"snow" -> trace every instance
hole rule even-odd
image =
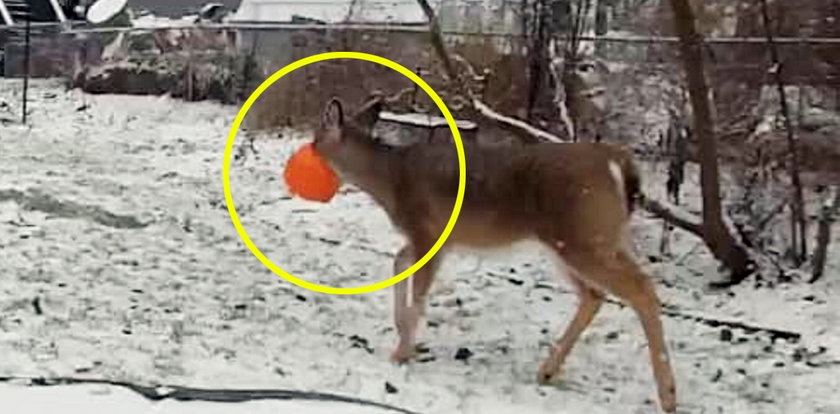
[[[413,113],[400,114],[384,111],[380,113],[380,120],[400,123],[417,126],[435,128],[448,126],[448,122],[444,117],[434,116],[429,114]],[[455,119],[456,125],[460,129],[474,129],[477,127],[475,123],[468,121]]]
[[[91,95],[65,90],[57,81],[32,81],[30,126],[19,125],[20,81],[0,79],[0,129],[0,376],[74,377],[208,388],[280,388],[327,392],[381,402],[424,413],[655,413],[655,390],[642,330],[632,310],[611,304],[604,306],[568,359],[562,380],[553,386],[537,386],[537,366],[574,312],[575,298],[544,252],[524,243],[507,253],[447,255],[433,290],[426,329],[420,338],[430,349],[425,361],[398,366],[387,361],[394,342],[389,290],[356,296],[331,296],[305,291],[277,278],[251,254],[237,236],[227,213],[221,186],[222,149],[237,108],[213,103],[186,103],[166,97]],[[799,332],[800,342],[772,341],[767,334],[705,325],[681,316],[662,319],[675,370],[680,413],[840,413],[840,320],[837,233],[824,280],[814,286],[798,281],[759,286],[751,281],[730,290],[710,291],[705,284],[720,278],[714,261],[692,235],[674,232],[674,259],[644,264],[669,311]],[[391,259],[402,240],[368,196],[346,187],[330,204],[311,203],[289,197],[280,176],[285,160],[310,137],[308,132],[284,131],[284,140],[273,134],[252,134],[257,154],[243,150],[233,165],[231,182],[239,216],[254,243],[277,265],[308,281],[345,287],[367,284],[391,276]],[[0,388],[0,395],[33,407],[30,412],[55,412],[72,404],[101,404],[82,412],[148,412],[150,403],[124,390],[83,386],[39,388],[10,383]],[[641,258],[654,254],[658,246],[662,224],[638,212],[633,228]],[[164,402],[154,406],[162,412],[216,412],[223,409],[208,403]],[[239,412],[301,410],[294,401],[238,404]],[[688,184],[685,199],[698,205],[696,180]],[[68,403],[39,411],[38,405],[54,398]],[[466,362],[453,358],[461,347],[474,353]],[[312,405],[311,412],[337,412],[337,407]],[[663,173],[650,168],[644,171],[647,178]],[[237,152],[249,134],[241,132]]]
[[[177,27],[190,28],[195,26],[195,22],[196,16],[189,15],[178,18],[173,18],[151,14],[143,14],[132,19],[132,26],[136,28],[147,29],[151,29],[164,27],[169,28]]]
[[[424,24],[427,20],[421,9],[414,0],[335,0],[325,1],[319,0],[311,1],[289,0],[243,0],[231,21],[264,22],[290,22],[294,15],[316,19],[328,23],[341,23],[345,22],[360,23],[405,23]]]
[[[100,0],[96,2],[88,9],[87,16],[88,21],[94,24],[100,24],[104,23],[119,13],[123,11],[127,4],[127,0]]]

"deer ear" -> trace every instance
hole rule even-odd
[[[334,97],[327,104],[322,112],[321,121],[321,127],[341,127],[344,123],[344,114],[342,104],[338,98]]]

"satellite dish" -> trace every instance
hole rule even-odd
[[[207,3],[200,9],[198,19],[202,21],[208,21],[216,23],[220,23],[227,13],[226,7],[221,3]]]
[[[97,0],[87,11],[86,19],[91,23],[97,25],[101,25],[107,23],[124,14],[128,0]]]

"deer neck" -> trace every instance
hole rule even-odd
[[[394,204],[395,196],[394,180],[398,175],[396,170],[400,165],[399,160],[401,156],[399,149],[376,143],[367,138],[348,137],[348,142],[344,144],[339,156],[332,158],[331,163],[343,181],[354,185],[370,195],[387,209]]]

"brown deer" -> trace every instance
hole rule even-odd
[[[635,310],[646,334],[661,406],[665,412],[675,412],[675,386],[660,319],[660,305],[653,284],[634,259],[628,245],[628,223],[639,188],[639,177],[630,155],[616,146],[595,143],[486,145],[465,142],[466,180],[464,203],[458,220],[442,252],[454,246],[489,247],[505,246],[523,239],[535,239],[546,245],[570,267],[569,278],[577,291],[579,302],[576,314],[539,369],[538,381],[543,385],[558,376],[564,361],[582,332],[590,323],[602,304],[607,293],[615,295]],[[319,127],[315,131],[314,145],[345,182],[354,184],[367,193],[386,211],[391,221],[407,237],[407,244],[396,254],[394,273],[402,272],[426,254],[440,235],[449,219],[457,193],[459,174],[456,148],[450,143],[419,144],[403,147],[390,146],[375,141],[370,134],[386,101],[381,96],[370,100],[351,117],[346,117],[341,102],[334,98],[325,106]],[[402,363],[415,355],[415,331],[424,314],[426,298],[440,261],[439,253],[414,275],[395,286],[394,313],[399,340],[391,358]]]

